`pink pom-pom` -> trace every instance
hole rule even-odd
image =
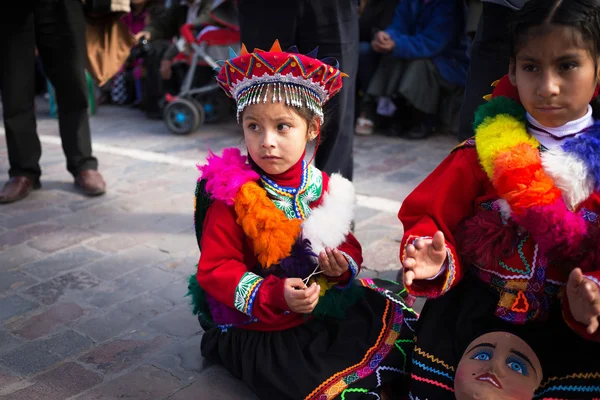
[[[230,206],[234,204],[234,199],[241,186],[250,181],[256,181],[261,177],[251,167],[247,162],[247,157],[241,155],[240,149],[234,148],[229,148],[224,150],[221,157],[217,156],[210,150],[206,165],[196,166],[201,173],[199,180],[206,180],[206,191],[210,194],[212,198],[223,201]]]

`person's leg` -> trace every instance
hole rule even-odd
[[[82,4],[77,0],[66,0],[58,2],[47,0],[42,0],[37,3],[36,12],[36,39],[38,47],[48,78],[55,88],[62,145],[67,161],[67,169],[75,178],[82,170],[97,170],[98,162],[92,155],[91,139],[88,110],[88,94],[85,73],[85,23]]]
[[[509,57],[509,43],[508,24],[515,12],[507,7],[489,3],[483,3],[483,9],[474,41],[472,47],[470,65],[464,99],[460,113],[458,136],[459,140],[465,140],[474,135],[472,124],[475,111],[484,101],[483,96],[492,92],[491,83],[508,73]]]
[[[165,93],[165,83],[160,74],[160,66],[163,56],[171,44],[164,40],[151,41],[150,51],[144,57],[143,63],[146,71],[146,75],[143,81],[143,86],[144,92],[142,104],[142,108],[145,112],[147,117],[155,119],[162,119],[162,111],[160,106],[160,102]]]
[[[319,46],[319,58],[334,57],[340,62],[340,70],[350,76],[344,79],[342,90],[324,106],[325,124],[322,133],[323,140],[315,157],[316,166],[329,174],[338,173],[351,180],[353,176],[353,146],[354,108],[358,62],[359,39],[358,26],[358,6],[356,1],[350,0],[311,0],[306,2],[307,8],[299,27],[300,32],[297,36],[303,40],[299,43],[300,50]]]
[[[35,83],[34,77],[35,71],[35,46],[34,15],[33,6],[26,10],[17,8],[12,12],[5,10],[0,12],[4,14],[0,17],[0,80],[0,92],[2,96],[4,125],[10,166],[9,177],[25,176],[37,182],[41,174],[39,163],[41,155],[41,146],[36,131],[36,123],[34,111]]]

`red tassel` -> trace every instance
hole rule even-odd
[[[499,213],[495,211],[483,211],[464,221],[457,236],[459,240],[459,245],[460,253],[470,262],[482,266],[488,266],[492,265],[501,259],[511,254],[518,239],[516,225],[510,222],[504,224]]]

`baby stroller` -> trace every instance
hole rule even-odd
[[[215,80],[212,69],[220,67],[216,61],[228,59],[230,47],[239,53],[240,45],[240,34],[233,2],[226,0],[215,1],[211,10],[211,18],[220,24],[220,27],[209,25],[202,26],[187,24],[181,27],[181,38],[178,44],[179,53],[173,60],[173,64],[180,63],[186,63],[189,67],[183,81],[179,94],[175,96],[169,94],[165,96],[166,104],[163,114],[164,121],[171,132],[178,135],[185,135],[195,131],[205,123],[215,122],[228,115],[232,105],[232,101],[223,94]],[[208,70],[199,84],[197,73],[199,67]]]

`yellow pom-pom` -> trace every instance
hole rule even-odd
[[[494,171],[494,163],[497,157],[500,153],[520,144],[525,143],[537,148],[539,144],[537,140],[527,133],[525,124],[514,117],[507,114],[500,114],[493,117],[488,117],[476,128],[476,147],[480,162],[484,170],[490,179],[493,179]]]

